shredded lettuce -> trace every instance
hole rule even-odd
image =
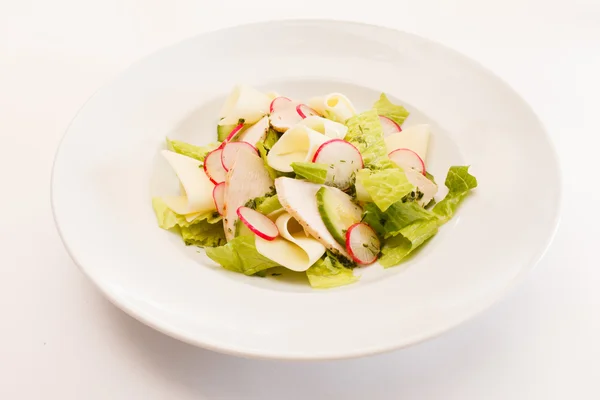
[[[264,198],[264,200],[260,201],[257,205],[256,210],[261,213],[266,215],[282,208],[281,202],[280,204],[277,194],[273,196]]]
[[[157,220],[159,227],[166,229],[171,229],[177,226],[182,227],[187,227],[204,220],[211,224],[214,224],[221,221],[222,217],[215,211],[211,211],[201,215],[189,223],[184,216],[176,213],[169,209],[160,196],[152,198],[152,204]]]
[[[382,93],[379,100],[374,104],[374,108],[375,108],[378,114],[386,117],[392,120],[398,124],[398,125],[402,125],[405,120],[409,115],[409,113],[403,106],[395,105],[389,101],[386,95]]]
[[[182,237],[186,245],[193,245],[201,247],[215,247],[224,245],[226,242],[224,231],[222,224],[211,224],[206,220],[202,220],[185,227],[181,227],[180,230]]]
[[[477,179],[468,172],[469,166],[452,166],[447,175],[445,183],[449,190],[448,194],[443,200],[436,204],[432,210],[439,218],[444,223],[451,219],[455,212],[458,206],[471,190],[477,187]]]
[[[291,165],[296,175],[309,181],[315,183],[322,184],[326,182],[326,180],[329,168],[327,164],[307,162],[293,162]]]
[[[319,260],[309,268],[306,272],[310,285],[314,288],[323,289],[346,285],[356,282],[359,278],[354,275],[352,270],[343,266],[336,258],[327,254],[325,257]]]
[[[430,220],[418,220],[408,225],[399,231],[397,235],[387,240],[382,248],[382,255],[379,260],[380,264],[386,268],[397,265],[407,256],[427,240],[437,233],[439,225],[439,221],[435,218]]]
[[[428,239],[437,233],[439,227],[450,220],[460,203],[473,188],[477,187],[477,181],[475,177],[468,173],[468,166],[452,166],[449,171],[446,180],[446,185],[449,190],[449,194],[430,211],[420,207],[417,203],[400,201],[393,204],[383,213],[373,202],[364,206],[363,221],[371,226],[381,237],[386,238],[382,251],[382,257],[378,260],[385,268],[396,265]]]
[[[279,139],[281,135],[276,131],[274,129],[270,128],[267,132],[266,136],[264,140],[264,145],[265,149],[270,150]]]
[[[203,162],[207,154],[218,147],[221,143],[212,143],[206,146],[198,146],[187,143],[181,141],[173,140],[166,138],[167,145],[167,149],[175,152],[195,159]]]
[[[256,250],[255,243],[255,239],[254,235],[250,236],[245,235],[236,237],[223,246],[210,248],[205,249],[207,256],[228,270],[241,273],[248,275],[254,275],[270,268],[277,267],[278,264],[263,256]]]
[[[409,194],[414,190],[414,186],[410,183],[401,169],[397,168],[390,168],[388,169],[372,171],[368,169],[362,169],[357,172],[356,179],[358,186],[368,194],[368,198],[376,204],[382,211],[386,211],[391,205],[399,201],[405,196]],[[359,197],[365,197],[363,194]]]
[[[395,167],[395,164],[389,160],[383,134],[383,130],[376,110],[370,110],[349,118],[346,122],[349,130],[344,139],[356,147],[362,155],[365,166],[370,169],[383,169]]]
[[[211,247],[223,245],[226,241],[222,224],[217,224],[222,218],[217,212],[211,211],[200,215],[189,223],[184,216],[176,213],[169,209],[160,197],[156,197],[152,199],[152,203],[159,227],[167,230],[175,228],[179,228],[180,233],[186,245],[194,245],[202,247]]]

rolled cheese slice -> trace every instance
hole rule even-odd
[[[267,156],[267,161],[270,167],[282,172],[292,172],[291,162],[310,162],[319,146],[330,139],[330,138],[302,124],[298,124],[287,130],[275,144],[269,152]]]
[[[401,148],[407,148],[418,154],[425,163],[426,161],[430,132],[430,126],[427,124],[422,124],[405,128],[400,132],[389,135],[384,138],[388,153]]]
[[[349,118],[356,115],[356,111],[350,100],[342,94],[338,93],[332,93],[325,96],[316,97],[309,100],[308,105],[323,115],[329,114],[339,121],[344,122]]]
[[[200,166],[201,164],[198,160],[167,150],[163,150],[162,154],[167,160],[175,172],[180,181],[180,185],[182,189],[182,195],[178,196],[166,196],[162,198],[168,208],[178,214],[183,215],[202,213],[216,209],[212,196],[212,192],[214,185],[206,175],[204,171]]]
[[[346,136],[348,129],[345,125],[317,116],[313,116],[303,119],[300,124],[304,125],[332,139],[342,139]]]
[[[299,272],[305,271],[317,261],[325,252],[325,248],[320,242],[313,238],[306,235],[301,225],[288,213],[284,213],[277,218],[276,222],[280,235],[276,240],[268,241],[257,236],[255,243],[257,251],[264,256],[291,270]]]
[[[247,85],[237,85],[233,90],[225,102],[219,114],[219,125],[236,125],[240,119],[243,119],[245,124],[253,124],[269,113],[269,107],[272,100],[269,96]]]

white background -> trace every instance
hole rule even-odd
[[[600,263],[596,255],[600,240],[598,161],[600,106],[600,4],[593,0],[520,0],[390,1],[336,2],[323,0],[283,1],[213,1],[107,0],[94,2],[70,0],[0,2],[0,399],[147,399],[356,399],[592,399],[600,399]],[[293,363],[239,359],[191,347],[147,328],[115,308],[94,289],[67,256],[53,225],[50,202],[50,175],[54,152],[67,125],[84,101],[98,88],[136,60],[164,46],[208,30],[269,18],[329,17],[375,23],[415,33],[453,47],[484,64],[521,93],[543,120],[561,156],[564,184],[562,222],[554,242],[542,262],[523,284],[485,314],[441,337],[401,351],[374,357],[339,362]]]

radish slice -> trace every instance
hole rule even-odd
[[[286,97],[281,96],[274,98],[270,105],[270,113],[272,113],[277,110],[281,108],[282,106],[286,105],[292,101],[292,100]]]
[[[223,149],[221,147],[208,153],[204,161],[204,165],[203,167],[206,174],[212,182],[216,185],[220,183],[225,181],[226,174],[227,172],[224,168],[221,159]]]
[[[226,172],[230,170],[237,159],[238,155],[240,151],[247,151],[257,155],[259,154],[257,148],[247,142],[231,142],[225,144],[222,149],[221,158],[221,163]]]
[[[363,159],[358,149],[352,144],[341,139],[333,139],[324,143],[318,148],[313,157],[312,162],[326,164],[330,166],[325,183],[343,190],[347,189],[351,186],[353,177],[356,172],[364,167]]]
[[[297,112],[303,119],[312,116],[321,116],[319,113],[310,107],[304,104],[300,104],[296,106],[296,110]]]
[[[236,135],[236,134],[240,132],[244,125],[243,123],[240,123],[232,130],[225,140],[224,143],[231,141]]]
[[[279,234],[276,224],[266,216],[257,211],[256,211],[248,207],[242,206],[237,209],[237,214],[240,219],[253,233],[262,238],[269,241],[274,240]]]
[[[401,148],[393,151],[388,155],[391,161],[402,167],[409,167],[414,169],[420,172],[421,174],[426,175],[425,163],[417,153],[409,149],[405,148]]]
[[[379,116],[379,117],[383,130],[384,137],[388,136],[392,134],[397,133],[402,131],[401,127],[394,121],[387,117],[380,115]]]
[[[346,249],[354,261],[359,264],[364,265],[371,264],[377,260],[380,249],[380,241],[375,232],[370,226],[364,223],[356,223],[347,230],[346,237]]]
[[[213,200],[215,204],[217,212],[221,215],[224,215],[225,190],[225,182],[222,182],[215,186],[214,185],[212,196],[213,194]]]

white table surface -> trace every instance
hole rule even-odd
[[[600,264],[596,251],[600,237],[600,189],[595,172],[600,142],[600,6],[597,0],[554,1],[550,0],[364,1],[360,8],[347,1],[306,0],[294,2],[253,0],[229,2],[137,0],[108,0],[92,2],[69,0],[0,1],[0,318],[0,399],[235,399],[477,399],[600,399]],[[405,30],[442,42],[481,62],[518,90],[543,120],[560,153],[564,179],[564,197],[561,226],[547,255],[525,282],[486,313],[443,336],[408,349],[374,357],[337,362],[295,363],[241,359],[195,348],[165,336],[135,321],[105,300],[76,268],[64,249],[54,227],[49,199],[51,166],[56,147],[71,118],[92,93],[134,61],[159,48],[202,32],[243,22],[300,17],[329,17],[369,22]]]

